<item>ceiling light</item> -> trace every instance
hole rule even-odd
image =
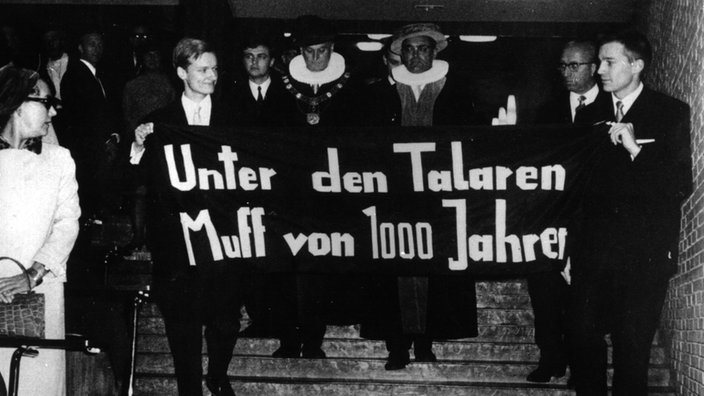
[[[367,37],[372,40],[382,40],[388,37],[390,37],[393,35],[389,34],[367,34]]]
[[[459,37],[461,41],[470,42],[481,43],[488,42],[492,42],[497,40],[497,36],[477,35],[460,35]]]
[[[291,37],[292,33],[288,32],[284,32],[286,33],[283,33],[283,36],[287,38],[290,37]]]
[[[357,48],[362,51],[379,51],[383,48],[383,44],[379,42],[359,42],[355,44]]]

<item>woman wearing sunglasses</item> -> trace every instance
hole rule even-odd
[[[78,220],[80,213],[75,175],[75,166],[68,150],[41,140],[51,130],[51,119],[56,113],[48,87],[34,72],[9,66],[0,69],[0,257],[7,256],[19,261],[29,273],[29,281],[24,274],[17,274],[17,266],[6,261],[0,262],[0,302],[10,302],[16,293],[24,293],[29,289],[45,295],[45,337],[51,339],[64,339],[64,308],[63,285],[66,279],[66,262],[76,239],[79,227]],[[19,382],[19,395],[65,395],[65,354],[63,350],[40,349],[37,358],[22,359]],[[9,364],[13,349],[0,347],[0,371],[5,379],[9,379]]]

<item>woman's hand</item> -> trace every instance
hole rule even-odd
[[[27,283],[27,278],[25,274],[18,274],[18,275],[2,278],[0,278],[0,301],[7,303],[11,303],[15,294],[22,293],[29,291],[29,286]]]

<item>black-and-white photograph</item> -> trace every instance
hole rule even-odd
[[[0,0],[0,396],[695,396],[704,394],[704,176],[704,2],[687,0]]]

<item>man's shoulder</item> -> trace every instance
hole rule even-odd
[[[642,100],[654,106],[671,109],[676,109],[680,111],[689,111],[689,105],[685,102],[663,93],[649,88],[645,86],[641,95]]]
[[[66,71],[64,78],[67,75],[78,74],[87,72],[90,73],[89,68],[83,63],[79,57],[74,56],[70,56],[67,64]]]

